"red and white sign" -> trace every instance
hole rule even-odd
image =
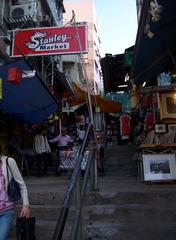
[[[57,27],[43,28],[25,29],[19,30],[14,32],[14,38],[12,52],[12,57],[27,56],[47,55],[66,54],[73,54],[82,52],[87,53],[88,52],[87,45],[87,25],[79,25],[76,27],[72,26],[68,27]],[[78,42],[80,38],[80,43]]]

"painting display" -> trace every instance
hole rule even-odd
[[[155,124],[155,133],[166,133],[166,124]]]
[[[175,131],[176,133],[176,124],[168,124],[168,132],[172,132]]]
[[[171,92],[173,93],[162,93],[161,96],[161,119],[174,118],[176,118],[176,92]]]
[[[176,166],[175,155],[174,153],[171,153],[167,154],[143,154],[142,161],[143,159],[143,165],[144,181],[159,181],[172,180],[176,179]]]

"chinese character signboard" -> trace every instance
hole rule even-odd
[[[43,28],[25,29],[19,30],[14,32],[14,38],[12,52],[12,57],[27,56],[49,55],[64,54],[73,54],[82,52],[87,54],[87,29],[86,25],[78,25],[77,27],[73,26],[60,28],[58,27]]]

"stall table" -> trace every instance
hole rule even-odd
[[[63,151],[60,151],[59,155],[60,157],[60,168],[63,169],[73,169],[75,167],[77,159],[78,159],[78,154],[79,150],[67,150]],[[84,153],[84,155],[81,165],[81,170],[85,170],[87,163],[89,151],[87,149]]]

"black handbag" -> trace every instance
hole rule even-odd
[[[10,201],[14,202],[18,201],[21,197],[21,193],[19,183],[14,179],[12,171],[10,168],[8,161],[8,157],[7,156],[6,161],[7,174],[8,184],[7,190],[8,196]],[[9,171],[11,172],[12,178],[9,182]]]
[[[28,218],[17,218],[16,221],[16,236],[17,240],[36,240],[35,231],[35,217],[32,217]]]

